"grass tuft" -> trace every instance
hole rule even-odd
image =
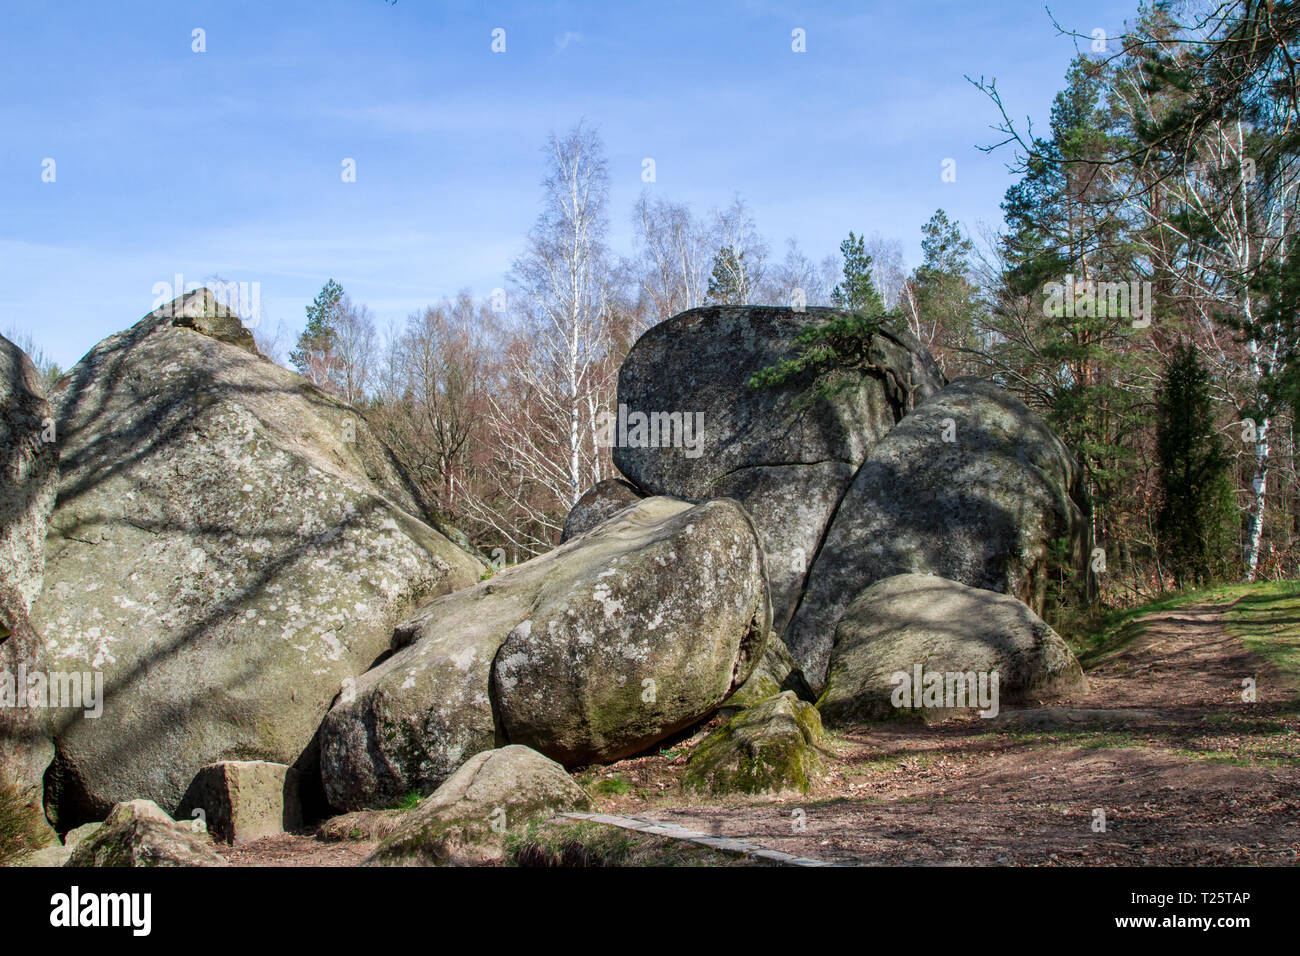
[[[0,865],[6,865],[21,857],[46,845],[48,832],[42,828],[33,809],[13,786],[0,785]]]

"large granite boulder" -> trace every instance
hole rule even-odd
[[[146,797],[175,813],[188,784],[202,767],[224,759],[262,760],[304,767],[313,761],[316,730],[344,681],[363,673],[389,646],[394,625],[429,598],[477,583],[486,568],[423,522],[387,451],[355,410],[260,356],[239,321],[204,290],[183,297],[97,345],[62,381],[52,397],[61,441],[62,476],[46,549],[46,586],[32,616],[58,670],[102,673],[106,698],[102,717],[62,719],[50,795],[64,825],[99,818],[116,802]]]
[[[170,867],[227,866],[226,862],[215,851],[210,837],[201,822],[176,822],[152,801],[134,800],[115,805],[110,811],[103,825],[77,843],[65,865],[73,867]]]
[[[585,493],[568,513],[562,532],[561,543],[590,530],[620,511],[642,500],[645,496],[631,484],[621,479],[607,479],[598,483]]]
[[[1063,640],[1027,606],[1014,597],[923,574],[905,574],[888,578],[867,588],[852,602],[838,624],[826,688],[818,705],[828,723],[843,724],[929,711],[934,718],[978,710],[988,717],[996,717],[1001,706],[1085,692],[1088,686],[1080,665]],[[997,672],[996,692],[991,676]]]
[[[799,313],[788,308],[716,306],[686,311],[653,327],[636,342],[620,369],[618,388],[619,422],[613,458],[621,473],[649,493],[697,501],[729,496],[743,503],[759,529],[767,555],[774,613],[774,634],[783,633],[830,519],[865,455],[913,407],[943,386],[943,377],[930,355],[906,332],[883,327],[872,343],[877,369],[830,398],[807,399],[809,381],[799,379],[779,387],[751,388],[752,375],[797,354],[796,336],[845,313],[815,307]],[[668,414],[702,430],[685,434],[695,448],[664,435]],[[648,429],[643,437],[636,429],[638,414],[649,416],[647,427],[658,424],[658,441]]]
[[[870,451],[841,503],[809,575],[800,604],[786,635],[786,643],[814,689],[821,690],[836,628],[849,602],[874,582],[906,572],[928,573],[974,587],[1016,596],[1041,614],[1051,573],[1063,551],[1070,566],[1083,569],[1087,553],[1087,524],[1072,494],[1079,478],[1074,458],[1046,424],[1020,401],[986,380],[959,379],[919,406]]]
[[[587,810],[592,805],[589,797],[561,765],[524,746],[512,745],[474,755],[432,794],[405,815],[401,823],[367,860],[368,865],[414,866],[471,865],[497,860],[502,856],[505,835],[518,832],[532,821],[565,812]]]
[[[474,588],[434,601],[400,626],[394,639],[399,650],[346,691],[322,725],[322,770],[328,799],[341,810],[390,805],[412,790],[429,793],[474,754],[506,742],[526,745],[567,765],[615,760],[639,751],[709,714],[748,677],[762,654],[772,620],[761,547],[753,524],[738,503],[719,499],[697,506],[658,496],[643,501],[549,553],[509,569]]]
[[[28,356],[13,343],[0,336],[0,683],[0,785],[22,802],[35,822],[44,824],[42,778],[54,755],[49,714],[40,696],[30,701],[19,681],[19,673],[44,673],[47,663],[40,641],[29,620],[30,607],[42,590],[46,527],[55,502],[58,477],[58,456],[54,424],[37,371]]]

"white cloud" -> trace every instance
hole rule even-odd
[[[555,43],[556,49],[561,51],[566,50],[569,46],[581,43],[586,39],[582,33],[570,30],[566,30],[563,34],[555,39]]]

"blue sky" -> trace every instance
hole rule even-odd
[[[707,212],[742,194],[775,256],[790,236],[815,260],[834,251],[850,229],[901,238],[911,266],[919,257],[919,226],[940,206],[968,227],[999,224],[1009,154],[984,155],[976,147],[995,141],[993,106],[962,77],[996,76],[1008,107],[1043,124],[1074,49],[1056,34],[1041,2],[930,0],[853,3],[440,3],[429,0],[177,0],[98,2],[10,0],[0,43],[0,328],[26,331],[66,369],[98,341],[149,312],[157,282],[211,277],[260,283],[265,323],[301,327],[305,305],[330,275],[371,308],[380,326],[467,286],[479,297],[500,286],[539,210],[544,138],[581,120],[600,129],[611,169],[611,246],[630,252],[630,210],[642,188],[642,158],[657,162],[652,192]],[[1051,7],[1060,22],[1085,32],[1101,26],[1114,36],[1136,9],[1136,0],[1062,0]],[[491,52],[491,31],[506,29],[506,53]],[[357,182],[341,182],[343,159],[356,159]],[[791,52],[792,29],[805,30],[807,53]],[[941,182],[941,163],[956,159],[957,182]],[[206,53],[191,51],[193,29],[206,31]],[[56,182],[41,182],[44,159],[55,159]]]

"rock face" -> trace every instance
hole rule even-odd
[[[12,678],[14,696],[23,696],[17,681],[20,666],[26,672],[42,672],[47,664],[38,635],[29,621],[30,607],[42,590],[46,526],[55,502],[58,474],[58,459],[50,412],[35,368],[22,349],[0,336],[0,680]],[[3,701],[4,689],[0,687],[0,787],[12,788],[42,824],[42,778],[54,755],[49,714],[41,707],[21,706],[19,700]]]
[[[572,509],[566,519],[561,538],[562,543],[595,527],[616,513],[642,500],[645,496],[629,483],[620,479],[607,479],[600,482],[587,491]]]
[[[559,764],[526,747],[513,745],[477,754],[412,811],[394,833],[380,844],[367,864],[391,866],[432,866],[478,863],[500,857],[503,837],[537,818],[590,808],[590,799]]]
[[[53,398],[61,443],[62,479],[46,547],[46,588],[32,615],[57,669],[102,672],[106,699],[99,719],[70,718],[60,726],[52,796],[64,823],[96,818],[122,800],[146,797],[174,811],[198,769],[222,759],[265,760],[299,766],[312,760],[318,724],[345,681],[365,671],[388,646],[394,624],[427,599],[475,583],[486,568],[416,517],[418,509],[385,449],[354,410],[259,356],[246,330],[203,289],[147,316],[131,329],[102,341],[63,379]]]
[[[774,634],[781,635],[795,607],[808,569],[837,505],[868,451],[915,405],[943,387],[943,378],[930,355],[907,333],[884,329],[875,338],[878,371],[830,400],[806,401],[804,381],[777,388],[750,388],[749,379],[756,372],[796,355],[796,335],[844,313],[811,307],[802,313],[780,307],[708,307],[684,312],[649,329],[634,346],[620,370],[618,392],[621,416],[634,426],[633,414],[679,414],[684,422],[702,423],[698,448],[668,447],[661,433],[657,447],[632,447],[638,435],[632,426],[616,437],[615,464],[634,484],[650,493],[697,501],[729,496],[742,502],[759,529],[767,555],[774,611]]]
[[[39,694],[34,702],[30,696],[31,675],[39,675],[47,687],[48,658],[36,632],[30,623],[16,589],[7,589],[0,583],[0,791],[23,807],[33,826],[42,830],[48,829],[44,809],[44,775],[55,755],[53,736],[53,714],[44,706],[46,702]]]
[[[1081,667],[1062,639],[1022,602],[1013,597],[922,574],[906,574],[888,578],[866,589],[849,607],[838,625],[827,685],[819,706],[828,723],[846,723],[898,715],[894,690],[902,685],[895,674],[907,674],[908,697],[900,698],[908,710],[934,710],[936,716],[979,709],[988,701],[977,701],[980,676],[998,672],[997,698],[988,709],[993,717],[1000,706],[1085,691],[1087,686]],[[972,675],[963,679],[965,697],[949,699],[947,675],[951,674]],[[928,674],[942,675],[937,698],[925,698]]]
[[[772,620],[761,547],[753,524],[737,503],[721,499],[697,506],[666,498],[649,498],[606,522],[598,532],[577,537],[549,553],[509,569],[474,588],[434,601],[398,628],[394,641],[401,650],[359,679],[325,718],[321,737],[323,778],[330,803],[343,810],[390,805],[412,790],[431,792],[473,754],[505,742],[525,744],[564,764],[614,760],[636,752],[706,716],[747,678],[762,654]]]
[[[51,414],[37,370],[23,351],[0,335],[0,477],[3,481],[0,497],[0,584],[16,593],[0,598],[0,614],[4,614],[15,601],[27,612],[41,591],[45,559],[44,546],[48,519],[54,507],[58,480],[58,455]]]
[[[202,826],[175,821],[150,800],[134,800],[113,806],[102,826],[77,843],[66,866],[76,867],[157,867],[222,866],[228,865],[214,850],[210,839]]]
[[[1068,564],[1082,569],[1087,552],[1086,522],[1071,494],[1077,480],[1076,465],[1063,443],[1022,403],[987,381],[972,378],[957,380],[916,409],[871,450],[844,497],[809,576],[805,590],[785,641],[815,690],[822,686],[835,630],[849,602],[871,584],[894,575],[922,571],[972,586],[1014,595],[1041,613],[1057,544],[1064,543]]]
[[[303,823],[298,772],[286,765],[260,761],[224,761],[202,768],[186,793],[179,816],[184,819],[191,818],[196,810],[200,810],[214,839],[238,845],[265,837],[299,829]]]
[[[684,781],[686,788],[714,793],[755,793],[807,792],[824,765],[821,750],[825,744],[821,718],[814,705],[801,700],[790,690],[742,711],[698,746],[688,761]]]

